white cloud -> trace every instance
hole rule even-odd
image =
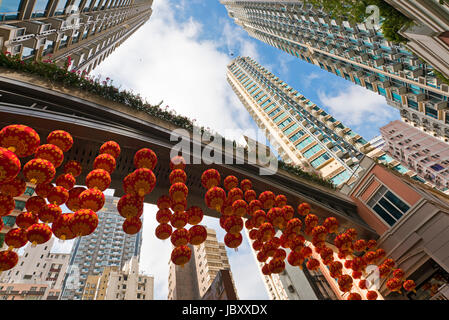
[[[313,72],[307,75],[303,78],[302,83],[303,87],[306,88],[310,87],[310,86],[315,79],[319,79],[320,77],[319,73]]]

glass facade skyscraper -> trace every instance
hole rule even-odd
[[[449,142],[449,111],[448,107],[449,87],[437,77],[432,66],[426,64],[400,44],[390,42],[385,39],[380,29],[370,29],[365,23],[355,24],[345,21],[337,21],[331,18],[328,13],[297,0],[220,0],[226,7],[231,18],[247,31],[249,35],[305,61],[337,75],[377,93],[385,97],[388,104],[400,110],[402,118],[409,121],[413,126],[446,142]]]

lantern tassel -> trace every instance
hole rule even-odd
[[[35,241],[33,241],[31,247],[33,247],[33,248],[37,246],[37,242]]]
[[[16,147],[12,146],[11,146],[7,148],[8,150],[14,153],[15,153],[16,149]]]

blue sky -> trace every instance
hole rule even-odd
[[[226,80],[226,66],[236,55],[250,56],[273,73],[368,140],[379,134],[380,127],[400,117],[398,111],[386,104],[384,98],[290,55],[250,37],[228,17],[226,10],[217,0],[155,0],[153,6],[154,11],[150,20],[117,49],[92,73],[112,78],[115,85],[138,92],[151,103],[158,104],[161,100],[177,112],[196,120],[200,124],[222,131],[231,129],[237,131],[256,127],[254,122],[233,92]],[[144,218],[141,269],[147,273],[155,275],[155,299],[166,299],[168,291],[168,261],[171,249],[170,242],[157,240],[154,235],[156,207],[146,204]],[[238,252],[228,250],[229,259],[240,299],[268,299],[257,265],[245,236],[244,242]],[[217,219],[205,218],[204,223],[217,230],[219,241],[223,241],[224,233],[219,226]],[[57,244],[58,250],[67,251],[71,248],[69,243],[64,246]]]

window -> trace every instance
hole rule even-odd
[[[298,144],[296,146],[297,149],[300,150],[304,149],[305,147],[315,141],[314,140],[314,139],[310,137],[308,137],[302,141]]]
[[[405,214],[411,207],[405,203],[394,194],[390,191],[383,185],[371,198],[368,202],[367,205],[373,209],[385,222],[391,226]]]
[[[290,118],[289,118],[285,120],[278,125],[279,128],[282,129],[292,122],[293,120]]]
[[[307,158],[309,158],[313,156],[315,154],[321,150],[322,150],[322,147],[320,145],[316,145],[314,146],[303,153],[303,156]]]
[[[320,156],[316,159],[311,162],[311,165],[315,168],[319,167],[321,165],[326,162],[326,161],[330,159],[330,156],[326,153]]]

